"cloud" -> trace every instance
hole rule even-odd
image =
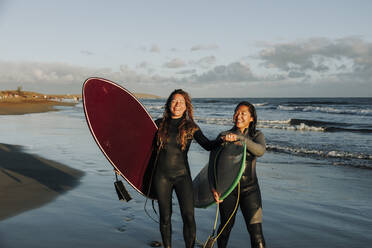
[[[360,38],[356,37],[349,37],[341,39],[333,40],[323,38],[315,38],[299,42],[275,44],[260,51],[258,58],[262,61],[262,65],[268,69],[277,69],[281,71],[288,72],[288,76],[292,78],[299,77],[313,77],[315,74],[322,78],[335,75],[341,80],[347,80],[357,79],[366,81],[372,79],[372,43],[364,41]]]
[[[154,73],[139,73],[144,69],[148,71],[149,67],[148,62],[143,62],[137,65],[134,70],[127,65],[121,65],[116,72],[109,68],[94,68],[72,65],[64,63],[15,62],[0,61],[0,84],[9,88],[15,88],[22,85],[25,90],[36,89],[46,93],[49,92],[55,93],[57,88],[59,92],[80,92],[82,83],[89,77],[103,77],[118,82],[125,82],[127,89],[133,88],[145,91],[151,89],[159,89],[164,90],[166,87],[171,88],[187,85],[198,88],[201,85],[218,83],[247,82],[257,80],[253,75],[249,66],[239,62],[235,62],[227,65],[219,65],[201,74],[196,74],[196,69],[189,69],[174,72],[178,77],[170,75],[165,76]],[[168,68],[182,68],[186,63],[180,59],[174,59],[166,64]]]
[[[214,64],[216,63],[216,57],[214,56],[206,56],[208,57],[204,57],[195,62],[192,62],[195,64],[203,68],[208,68]]]
[[[28,62],[16,62],[0,61],[0,84],[2,88],[14,89],[19,86],[21,86],[26,90],[37,90],[45,93],[68,92],[80,92],[82,84],[88,77],[100,77],[109,79],[118,82],[125,82],[126,87],[142,89],[145,92],[148,87],[166,84],[176,81],[173,77],[165,77],[157,75],[142,74],[137,72],[126,65],[121,65],[118,71],[114,71],[109,68],[94,68],[72,65],[64,63],[50,63]]]
[[[188,70],[183,70],[175,73],[178,74],[195,74],[196,72],[196,70],[195,69],[192,69]]]
[[[155,53],[159,53],[160,51],[160,49],[158,45],[155,44],[151,46],[150,51],[151,52]]]
[[[2,88],[6,87],[14,89],[21,85],[25,90],[40,88],[42,92],[80,92],[82,84],[86,78],[93,76],[107,78],[116,82],[125,82],[125,88],[139,92],[148,92],[162,95],[166,95],[170,89],[182,87],[191,90],[199,96],[215,94],[225,95],[223,88],[229,87],[229,92],[243,95],[245,88],[262,96],[303,96],[348,96],[371,96],[372,88],[372,43],[357,37],[349,37],[341,39],[333,40],[321,38],[286,43],[268,44],[255,55],[251,55],[243,60],[224,64],[216,64],[216,56],[208,56],[187,63],[184,58],[174,58],[160,64],[163,68],[158,67],[153,61],[139,63],[132,68],[127,65],[121,65],[117,68],[93,68],[61,63],[20,62],[0,61],[0,84]]]
[[[186,66],[186,62],[179,58],[176,58],[170,61],[165,63],[164,66],[164,67],[169,68],[179,68],[184,67]]]
[[[144,45],[139,46],[139,50],[144,51],[142,52],[158,53],[160,52],[160,47],[158,45],[154,44],[152,45],[150,46],[152,47],[148,47]]]
[[[149,62],[145,61],[142,62],[136,65],[136,69],[137,68],[147,69],[149,66],[150,65]]]
[[[82,50],[81,53],[81,54],[89,56],[94,55],[94,53],[90,51],[86,50]]]
[[[208,83],[231,82],[250,82],[258,80],[253,74],[249,66],[244,64],[240,62],[235,62],[224,66],[226,65],[221,65],[217,66],[210,70],[200,75],[194,75],[189,78],[190,81],[203,83],[204,82]]]
[[[109,69],[101,69],[95,70],[77,66],[74,66],[62,63],[48,63],[26,62],[4,62],[0,61],[0,78],[1,82],[29,83],[47,82],[51,84],[60,84],[69,83],[73,82],[80,81],[82,77],[85,77],[94,73],[105,74]]]
[[[189,50],[193,51],[206,50],[215,50],[219,48],[218,45],[214,44],[209,44],[211,45],[196,45],[190,48],[192,49]]]
[[[301,78],[306,77],[306,74],[302,72],[291,71],[288,73],[288,77],[291,78]]]

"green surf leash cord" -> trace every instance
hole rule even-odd
[[[217,203],[217,209],[216,216],[212,233],[212,235],[210,235],[205,243],[204,242],[203,248],[211,248],[215,245],[214,244],[222,233],[231,219],[235,214],[237,210],[239,204],[240,190],[240,181],[238,184],[238,195],[236,203],[233,211],[229,218],[220,231],[215,237],[214,235],[216,230],[217,222],[218,218],[219,208],[220,203]]]
[[[222,233],[226,227],[227,225],[235,214],[237,210],[239,204],[240,192],[240,182],[239,180],[237,187],[238,185],[238,194],[236,203],[233,211],[229,218],[224,225],[218,234],[214,237],[216,229],[218,219],[220,202],[217,202],[217,207],[216,216],[212,233],[208,238],[206,242],[204,243],[203,248],[212,248],[219,237]],[[217,178],[216,165],[216,161],[218,156],[216,156],[214,163],[214,169],[215,185],[217,185]],[[243,147],[243,162],[245,166],[246,154],[246,144],[244,144]],[[226,197],[231,193],[233,189],[232,189],[224,196]],[[242,170],[240,174],[239,172],[239,176],[240,178],[243,172]],[[218,154],[220,153],[222,149],[218,150]]]

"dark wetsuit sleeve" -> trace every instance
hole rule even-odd
[[[198,143],[200,145],[206,150],[210,151],[211,150],[217,147],[222,144],[222,139],[219,138],[219,137],[215,140],[211,141],[207,138],[199,128],[194,134],[194,138]]]
[[[157,119],[154,121],[157,127],[159,128],[159,126],[162,120],[160,117],[159,119]]]
[[[262,132],[257,132],[256,136],[253,139],[251,138],[246,137],[242,135],[238,135],[238,139],[242,141],[246,144],[246,149],[253,155],[257,157],[259,157],[263,155],[265,153],[266,149],[266,145],[264,136]]]

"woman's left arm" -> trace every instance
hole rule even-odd
[[[239,140],[243,141],[246,145],[246,149],[252,154],[255,156],[259,157],[263,155],[265,153],[266,149],[266,145],[265,138],[262,132],[259,131],[255,136],[254,138],[249,138],[242,135],[238,135],[238,140]]]
[[[195,130],[194,137],[194,138],[198,143],[200,145],[206,150],[209,151],[217,147],[222,144],[223,140],[222,140],[219,135],[215,140],[212,141],[207,138],[200,129],[199,127],[196,132]]]

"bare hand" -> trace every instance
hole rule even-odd
[[[222,203],[223,201],[224,200],[220,200],[220,198],[221,194],[219,193],[214,189],[211,191],[213,192],[213,196],[217,204],[218,203]]]
[[[237,135],[232,133],[229,133],[222,137],[222,138],[224,141],[233,142],[237,141],[238,139]]]

